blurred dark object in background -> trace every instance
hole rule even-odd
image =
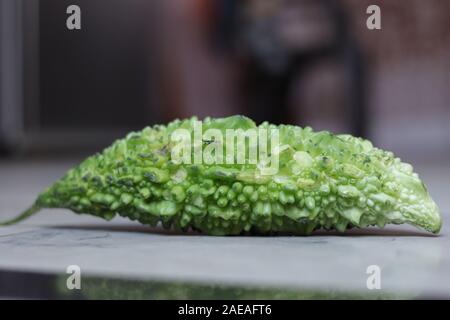
[[[132,128],[146,125],[148,120],[155,121],[153,111],[157,111],[153,104],[151,91],[153,87],[150,81],[155,73],[151,68],[155,56],[152,49],[153,42],[143,40],[152,38],[152,9],[142,0],[128,0],[126,6],[123,0],[87,0],[77,1],[83,13],[83,28],[78,31],[69,31],[63,28],[67,15],[61,14],[74,1],[39,0],[40,27],[39,38],[40,53],[39,57],[40,73],[40,103],[42,107],[40,115],[40,124],[45,127],[73,127],[77,128],[94,127],[125,127]]]
[[[53,0],[23,1],[2,0],[2,22],[8,31],[2,28],[4,37],[2,52],[6,53],[2,65],[8,68],[8,78],[3,80],[2,94],[8,95],[2,101],[2,128],[3,148],[39,151],[46,150],[52,151],[59,150],[97,149],[110,143],[127,132],[160,121],[158,114],[160,109],[156,106],[157,93],[154,76],[158,73],[153,69],[156,59],[155,41],[148,41],[156,37],[152,33],[158,29],[152,24],[158,22],[153,16],[152,6],[145,0],[101,0],[57,1]],[[66,8],[75,2],[82,10],[82,30],[71,31],[66,28]]]
[[[307,120],[302,114],[304,102],[298,99],[294,101],[293,96],[303,89],[304,73],[315,69],[319,61],[332,60],[342,67],[335,72],[341,73],[340,96],[331,106],[344,115],[343,128],[358,136],[367,136],[368,127],[366,121],[367,110],[366,95],[366,84],[362,56],[356,40],[349,29],[347,16],[338,1],[322,0],[318,1],[304,0],[297,1],[251,0],[242,1],[234,0],[195,0],[195,9],[186,6],[186,1],[179,7],[172,6],[165,11],[179,10],[181,15],[190,17],[167,35],[170,61],[180,65],[175,72],[170,72],[167,81],[172,88],[166,91],[177,92],[186,97],[172,102],[174,115],[187,110],[194,110],[193,114],[208,116],[213,109],[219,115],[226,115],[235,112],[247,115],[259,123],[266,121],[281,123],[308,125]],[[229,100],[228,107],[217,101]],[[182,39],[178,39],[180,29],[184,30]],[[216,92],[215,99],[204,98]],[[195,95],[195,106],[188,100]],[[212,69],[216,70],[224,68],[217,76]],[[188,42],[185,38],[186,34],[190,35]],[[170,1],[179,5],[181,1]],[[225,98],[223,92],[228,92]],[[235,104],[234,109],[229,106]],[[224,84],[223,79],[228,77]]]
[[[311,126],[317,130],[327,129],[336,132],[349,132],[372,139],[378,146],[395,151],[401,156],[450,155],[449,131],[450,39],[447,13],[450,5],[441,1],[402,0],[391,2],[372,0],[135,0],[0,0],[0,149],[15,154],[21,151],[60,153],[92,152],[110,143],[130,130],[139,130],[144,126],[186,117],[225,116],[239,113],[249,115],[258,122],[267,121]],[[82,12],[82,30],[70,31],[65,27],[66,9],[69,4],[80,5]],[[381,7],[383,29],[374,31],[366,28],[367,7],[374,4]]]
[[[366,114],[367,114],[365,78],[362,57],[356,40],[351,33],[348,26],[348,18],[339,2],[333,0],[271,1],[259,1],[249,0],[241,10],[240,17],[240,28],[235,28],[239,38],[236,49],[243,55],[245,73],[241,90],[243,97],[243,109],[259,122],[269,119],[273,122],[280,123],[307,125],[306,120],[296,121],[291,101],[292,89],[302,90],[302,86],[293,87],[297,78],[301,81],[304,70],[315,66],[317,61],[332,58],[342,65],[343,78],[349,83],[344,87],[348,90],[342,94],[348,98],[345,106],[335,105],[334,108],[342,108],[344,113],[348,115],[350,132],[358,136],[367,136]],[[302,115],[302,102],[297,104],[298,114]],[[230,1],[218,0],[227,3]]]

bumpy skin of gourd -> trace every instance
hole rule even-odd
[[[261,124],[260,128],[277,128],[280,134],[280,169],[276,175],[262,175],[256,165],[198,165],[174,164],[171,160],[172,143],[169,138],[171,133],[178,128],[192,129],[192,125],[196,118],[185,120],[176,120],[166,126],[158,125],[146,128],[140,132],[132,132],[100,153],[88,158],[78,166],[68,171],[66,175],[38,197],[35,206],[42,208],[49,207],[68,208],[78,213],[88,213],[108,220],[117,214],[152,226],[161,221],[164,226],[185,230],[190,227],[212,235],[234,235],[247,232],[260,234],[273,233],[285,233],[306,235],[319,228],[334,229],[342,232],[351,227],[382,226],[388,223],[398,224],[407,223],[437,234],[441,227],[441,220],[437,206],[430,197],[424,185],[409,164],[403,163],[391,153],[373,147],[369,141],[347,135],[334,135],[328,132],[314,132],[309,128],[284,125],[276,126],[266,123]],[[204,119],[202,129],[256,128],[254,122],[246,117],[236,116],[222,119]]]

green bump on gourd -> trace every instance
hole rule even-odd
[[[144,177],[148,179],[150,181],[156,183],[163,183],[168,181],[169,179],[169,175],[167,171],[156,168],[148,168],[144,174]]]
[[[351,198],[359,196],[360,194],[359,190],[355,187],[351,185],[340,185],[342,186],[338,186],[338,191],[339,195],[345,198]]]
[[[315,202],[314,198],[310,197],[307,197],[305,200],[305,204],[307,208],[311,210],[314,209],[315,205]]]
[[[139,132],[132,132],[101,152],[89,157],[39,195],[32,206],[16,218],[1,224],[8,225],[16,223],[31,216],[43,208],[67,208],[77,213],[85,213],[109,220],[117,214],[150,225],[160,222],[163,227],[185,230],[190,228],[212,235],[231,235],[244,233],[267,234],[285,233],[301,235],[307,235],[317,229],[334,229],[341,232],[354,227],[362,228],[372,224],[381,228],[388,224],[407,223],[434,233],[439,233],[442,223],[438,208],[430,196],[425,186],[410,165],[402,162],[391,153],[374,147],[369,141],[347,135],[334,135],[326,131],[314,132],[311,128],[263,123],[258,126],[250,119],[242,116],[234,116],[220,119],[207,118],[202,121],[203,129],[216,129],[223,133],[228,129],[256,130],[265,129],[278,129],[280,146],[273,152],[279,156],[279,170],[271,175],[263,174],[259,165],[249,161],[249,145],[245,145],[245,164],[222,164],[176,163],[170,158],[175,145],[170,135],[178,129],[185,129],[194,137],[194,125],[198,120],[194,118],[174,121],[166,125],[157,125],[145,128]]]
[[[126,205],[130,204],[133,200],[133,196],[127,193],[122,193],[120,197],[120,199],[122,203],[122,204]]]
[[[361,216],[363,213],[361,209],[357,208],[352,208],[341,211],[343,212],[340,214],[350,222],[355,225],[359,225]]]
[[[186,196],[184,189],[180,186],[175,186],[171,189],[171,193],[174,199],[177,203],[181,203],[185,200]]]

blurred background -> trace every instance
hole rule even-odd
[[[39,0],[33,1],[1,0],[0,52],[1,60],[0,148],[2,157],[28,157],[32,155],[86,154],[107,145],[130,130],[138,130],[145,126],[191,116],[224,116],[238,113],[250,116],[259,122],[289,123],[337,132],[346,132],[372,139],[376,145],[394,151],[402,157],[439,159],[448,162],[450,151],[450,110],[447,105],[450,95],[450,26],[447,15],[450,10],[450,3],[437,0],[422,1],[416,0],[381,1],[371,0],[138,0]],[[367,7],[374,4],[381,7],[381,30],[370,30],[366,27]],[[66,8],[74,3],[81,8],[81,30],[68,30]]]

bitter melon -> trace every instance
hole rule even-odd
[[[243,116],[233,116],[226,118],[207,118],[200,122],[195,118],[173,121],[166,126],[158,125],[146,128],[139,132],[132,132],[103,151],[88,158],[38,196],[33,206],[16,218],[2,224],[12,224],[24,219],[43,208],[67,208],[77,213],[86,213],[109,220],[118,215],[149,225],[155,225],[161,222],[164,227],[184,230],[193,229],[212,235],[260,234],[286,234],[307,235],[317,229],[333,229],[343,232],[348,228],[407,223],[433,233],[439,233],[442,223],[438,207],[429,195],[425,186],[410,165],[402,162],[391,153],[374,147],[370,141],[348,135],[335,135],[325,131],[315,133],[311,128],[263,123],[258,126],[250,119]],[[228,146],[224,136],[231,130],[267,132],[268,146],[261,154],[248,134],[242,141]],[[191,138],[192,148],[182,149],[174,137],[181,132],[187,132]],[[214,159],[197,159],[194,151],[207,151],[208,146]],[[202,133],[214,128],[209,138],[202,134],[199,141],[195,127],[202,124]],[[181,150],[194,152],[174,160],[174,155]],[[213,161],[223,146],[224,162]],[[251,150],[258,151],[258,162],[250,161]],[[244,148],[244,158],[237,159],[238,148]],[[278,165],[267,172],[268,160]]]

